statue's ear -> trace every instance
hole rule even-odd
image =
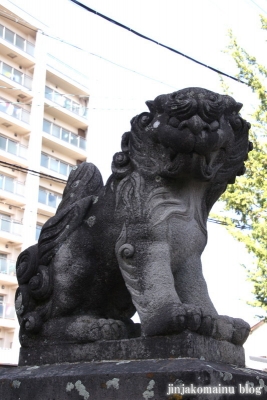
[[[127,153],[129,150],[129,145],[130,133],[132,132],[125,132],[122,137],[121,144],[121,148],[123,152]]]
[[[154,115],[155,115],[157,110],[156,109],[155,102],[153,101],[146,101],[146,104],[149,109],[150,112]]]

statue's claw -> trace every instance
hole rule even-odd
[[[229,317],[227,316],[220,315],[215,318],[215,322],[211,336],[218,340],[225,340],[237,345],[243,345],[247,338],[249,334],[250,328],[249,324],[242,320],[243,319]]]
[[[211,336],[214,328],[215,320],[212,316],[206,315],[205,314],[202,318],[200,326],[198,330],[198,333],[205,336]]]
[[[250,331],[250,327],[248,323],[243,320],[238,318],[234,318],[234,330],[232,338],[232,343],[239,345],[243,345],[249,335]]]
[[[160,335],[164,335],[172,333],[179,333],[185,330],[196,331],[198,330],[201,324],[202,318],[202,313],[201,308],[190,304],[180,304],[182,303],[170,306],[165,310],[161,310],[156,313],[152,318],[150,317],[143,325],[142,331],[144,335],[151,336]]]
[[[88,325],[88,329],[89,335],[92,331],[94,338],[94,340],[112,340],[123,339],[128,338],[128,333],[126,327],[123,322],[117,320],[109,319],[97,319],[92,322],[92,323]]]

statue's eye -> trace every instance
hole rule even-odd
[[[179,94],[174,98],[179,101],[181,100],[184,100],[185,99],[185,95],[183,94]]]
[[[236,115],[231,118],[230,119],[230,123],[234,131],[240,131],[243,127],[243,122],[242,118],[237,115]]]
[[[149,119],[149,117],[147,116],[143,116],[141,119],[141,123],[144,125],[146,125],[146,124]]]
[[[147,112],[143,113],[139,116],[139,124],[141,127],[145,127],[152,121],[153,117],[153,115]]]

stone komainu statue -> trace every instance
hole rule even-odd
[[[133,118],[131,122],[131,130],[122,136],[121,151],[113,155],[112,174],[104,187],[101,174],[93,164],[84,163],[71,172],[62,199],[55,216],[49,219],[43,227],[38,243],[21,253],[17,262],[17,276],[19,284],[16,295],[16,309],[20,324],[20,340],[23,347],[41,343],[82,343],[104,339],[117,339],[135,337],[141,334],[146,336],[163,335],[189,330],[220,340],[225,340],[237,344],[243,344],[249,334],[249,325],[241,319],[218,315],[209,297],[201,266],[201,256],[207,241],[206,223],[210,209],[229,184],[233,184],[237,175],[245,173],[244,162],[253,145],[248,141],[249,124],[239,114],[242,105],[229,96],[217,94],[201,88],[187,88],[170,94],[158,96],[155,100],[146,102],[149,110]],[[142,325],[132,323],[131,318],[137,309]]]

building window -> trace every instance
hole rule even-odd
[[[7,254],[1,253],[0,254],[0,273],[5,274],[7,273]]]
[[[47,86],[45,88],[45,97],[50,100],[56,103],[62,107],[82,117],[87,117],[88,113],[88,108],[87,108],[83,105],[76,102],[68,98],[63,94],[58,92]]]
[[[5,28],[5,40],[12,44],[14,44],[14,39],[15,35],[14,32],[13,32],[7,28]]]
[[[9,192],[19,195],[23,196],[24,192],[24,184],[14,179],[2,174],[0,174],[0,189]]]
[[[40,187],[39,190],[39,191],[38,201],[41,203],[54,208],[57,208],[60,203],[62,199],[62,196],[59,194],[52,192]],[[36,235],[37,233],[37,227],[36,229]]]
[[[20,145],[19,143],[1,135],[0,136],[0,149],[11,154],[18,156],[22,158],[27,158],[27,147],[25,146]]]
[[[78,134],[78,135],[51,122],[45,119],[43,121],[43,131],[62,140],[63,141],[68,143],[76,147],[78,147],[84,150],[86,149],[86,142],[85,138]],[[80,129],[79,131],[85,136],[85,132],[84,131]]]
[[[36,226],[36,230],[35,239],[37,242],[39,239],[42,227],[42,226],[41,224],[37,224]]]
[[[0,318],[3,318],[4,314],[4,296],[2,295],[0,295]]]
[[[34,50],[35,46],[22,37],[16,34],[12,31],[2,25],[0,25],[0,36],[8,42],[20,49],[24,51],[25,51],[32,56],[34,55]]]
[[[47,154],[43,153],[41,153],[41,166],[63,175],[66,176],[68,176],[74,166],[66,163],[62,161],[49,156]]]
[[[0,213],[0,227],[1,231],[10,232],[11,232],[11,216],[9,215],[4,214]]]

